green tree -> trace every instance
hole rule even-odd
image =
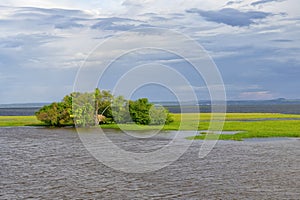
[[[96,88],[94,93],[95,97],[95,108],[94,112],[95,110],[94,117],[94,122],[95,126],[99,124],[98,114],[99,108],[99,103],[100,105],[99,101],[101,98],[101,91],[97,88]]]
[[[89,93],[85,92],[87,93],[72,93],[72,105],[74,120],[76,126],[81,126],[85,127],[90,126],[94,126],[95,124],[95,96],[93,93]]]
[[[109,91],[103,90],[104,91],[100,91],[100,93],[94,96],[96,96],[97,109],[97,113],[105,116],[107,121],[113,121],[113,119],[111,105],[114,98],[114,97]]]
[[[153,125],[169,124],[169,123],[173,122],[173,119],[168,110],[163,107],[164,106],[153,105],[152,106],[149,111],[150,119],[150,124]]]
[[[89,103],[85,103],[85,104],[78,106],[74,111],[75,122],[76,126],[85,127],[93,126],[95,121],[94,112],[94,107]]]
[[[171,123],[172,119],[168,111],[164,108],[155,106],[149,102],[147,98],[139,99],[135,101],[129,101],[121,96],[115,97],[108,91],[102,91],[97,88],[94,92],[87,92],[83,93],[75,92],[65,96],[61,102],[57,103],[56,102],[41,108],[36,114],[37,119],[44,122],[49,125],[54,126],[75,125],[84,127],[98,125],[99,121],[98,115],[104,115],[107,121],[122,123],[134,122],[138,124],[145,125],[151,124],[156,125],[167,123]]]
[[[129,101],[129,109],[130,115],[132,119],[135,123],[143,125],[147,125],[149,124],[151,120],[149,115],[149,111],[152,105],[153,104],[150,104],[147,98],[142,98],[135,101]]]
[[[98,115],[101,115],[100,114],[105,116],[107,121],[110,121],[112,118],[111,103],[113,100],[113,95],[108,91],[104,91],[106,90],[100,91],[97,87],[94,92],[90,93],[86,92],[87,93],[72,93],[73,101],[73,110],[75,122],[76,126],[84,126],[82,127],[90,126],[94,126],[99,124],[99,120]]]
[[[43,107],[37,112],[35,114],[38,120],[42,121],[43,122],[48,125],[52,126],[56,126],[61,127],[61,126],[73,124],[73,120],[71,116],[72,112],[71,114],[72,110],[70,104],[64,101],[65,102],[61,102],[57,103],[55,102],[49,105],[47,105]],[[64,100],[67,100],[67,96],[66,99]]]
[[[114,98],[113,102],[111,108],[112,106],[112,111],[113,121],[117,123],[126,123],[131,121],[129,110],[129,108],[128,101],[123,98],[125,97],[121,96],[117,96],[119,97]]]

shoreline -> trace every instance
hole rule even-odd
[[[235,134],[200,134],[194,137],[188,137],[188,139],[202,140],[206,138],[206,139],[233,140],[241,141],[242,140],[252,138],[273,138],[277,137],[300,138],[300,115],[290,114],[259,113],[258,113],[226,113],[226,120],[224,124],[223,131],[241,131]],[[202,132],[209,129],[211,113],[193,113],[175,114],[171,113],[175,121],[165,126],[144,126],[133,124],[104,124],[99,126],[103,129],[109,129],[135,131],[159,130],[168,131],[179,131],[197,130]],[[37,120],[35,116],[0,116],[0,127],[15,127],[19,126],[34,127],[50,127],[43,123]]]

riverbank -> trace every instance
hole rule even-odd
[[[223,129],[225,131],[240,131],[235,134],[223,134],[219,135],[211,133],[209,134],[200,134],[195,137],[188,139],[215,139],[217,138],[223,140],[242,140],[248,138],[277,137],[300,137],[300,115],[288,114],[257,113],[227,113]],[[183,114],[172,114],[175,122],[162,126],[143,126],[132,124],[102,124],[100,128],[107,129],[139,130],[151,130],[155,129],[168,131],[169,130],[207,130],[209,127],[211,115],[210,113],[203,113],[199,114],[195,113],[187,113]],[[45,124],[37,120],[35,116],[0,116],[0,127],[9,126],[45,126]]]
[[[0,127],[5,127],[22,126],[45,126],[45,124],[44,123],[39,121],[35,116],[0,116]]]

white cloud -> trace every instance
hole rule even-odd
[[[15,77],[21,81],[27,81],[29,87],[31,79],[23,76],[41,76],[43,70],[53,73],[69,71],[64,76],[71,80],[84,59],[95,46],[111,36],[133,28],[150,26],[165,28],[181,32],[191,37],[204,46],[217,62],[228,85],[243,85],[244,91],[230,89],[234,91],[231,95],[237,97],[241,93],[246,97],[250,92],[271,91],[272,87],[267,82],[276,83],[276,77],[290,77],[289,70],[294,74],[299,62],[300,28],[298,24],[300,18],[298,0],[272,1],[266,3],[253,5],[257,0],[234,1],[228,4],[228,0],[215,1],[201,0],[177,0],[173,1],[135,0],[98,0],[92,1],[80,0],[76,1],[70,0],[53,1],[47,0],[43,1],[31,0],[26,1],[16,0],[3,0],[0,4],[0,24],[1,28],[0,41],[0,55],[1,81],[6,81],[6,85],[13,84],[9,77]],[[190,9],[217,14],[224,8],[228,8],[246,18],[247,26],[241,26],[240,21],[231,21],[237,16],[231,16],[225,21],[221,19],[221,23],[215,23],[213,19],[208,20],[194,13],[185,13]],[[166,57],[161,55],[138,56],[142,61],[154,59],[164,64],[177,65],[182,64],[182,59]],[[99,64],[112,55],[113,51],[122,50],[121,41],[118,45],[106,47],[108,51],[89,61]],[[162,44],[165,42],[153,37],[136,42],[155,45]],[[248,91],[247,87],[260,80],[260,91]],[[263,17],[257,21],[253,17],[252,13],[270,13],[267,18]],[[269,72],[273,71],[269,77],[259,72],[263,69]],[[48,85],[61,80],[46,79]],[[245,72],[241,78],[235,75],[236,72]],[[279,93],[284,90],[277,87]],[[266,93],[264,98],[271,97]],[[174,38],[174,45],[178,42]],[[55,77],[55,73],[50,75]]]

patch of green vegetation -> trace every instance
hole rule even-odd
[[[194,137],[190,137],[189,139],[209,139],[213,140],[217,139],[224,140],[235,140],[240,141],[247,138],[277,137],[300,137],[300,115],[283,114],[263,113],[227,113],[226,116],[226,120],[222,131],[242,131],[235,134],[223,134],[219,135],[210,133],[206,134],[200,134]],[[137,126],[134,124],[129,124],[121,125],[121,128],[127,130],[147,130],[151,129],[174,130],[206,130],[209,128],[211,115],[210,113],[203,113],[199,114],[191,113],[187,113],[183,114],[172,114],[174,121],[171,123],[162,127],[158,126]],[[106,124],[100,126],[103,128],[111,128],[120,129],[120,127],[116,124]]]
[[[35,113],[37,119],[50,126],[57,127],[69,126],[70,124],[79,127],[92,127],[104,123],[113,123],[124,124],[134,122],[140,125],[158,125],[167,124],[173,121],[167,109],[161,106],[157,106],[149,102],[147,98],[142,98],[135,101],[131,100],[127,100],[122,96],[113,96],[110,91],[102,90],[101,92],[97,87],[94,92],[87,92],[83,93],[77,92],[73,92],[69,95],[66,95],[61,102],[53,102],[52,104],[43,106],[40,110]]]
[[[278,137],[300,137],[300,120],[288,120],[289,117],[282,117],[286,120],[273,120],[251,121],[235,121],[231,118],[227,118],[222,131],[242,131],[235,134],[223,134],[219,135],[211,134],[200,134],[194,137],[187,138],[189,139],[212,139],[217,138],[221,140],[238,140],[238,141],[249,138],[255,138]],[[200,122],[199,130],[203,130],[208,129],[209,122]],[[294,116],[290,118],[296,118]],[[251,118],[254,119],[256,118]]]
[[[102,123],[101,128],[108,129],[113,129],[132,130],[197,130],[199,127],[199,119],[197,119],[197,116],[193,116],[189,117],[189,114],[171,114],[172,120],[174,120],[170,123],[163,125],[142,125],[133,123],[123,124],[118,124],[114,123],[108,124],[103,124]]]
[[[281,114],[259,113],[230,113],[226,115],[226,120],[224,124],[223,131],[242,131],[235,134],[223,134],[219,135],[208,132],[205,134],[200,134],[194,137],[187,138],[189,139],[208,139],[215,140],[213,139],[228,140],[242,140],[248,138],[277,137],[300,137],[300,115]],[[208,130],[210,123],[211,114],[207,113],[195,114],[186,113],[188,114],[172,114],[173,122],[163,126],[155,125],[121,124],[114,123],[101,125],[101,128],[108,129],[137,130]],[[41,125],[45,126],[45,124],[38,121],[35,116],[0,116],[0,126],[37,126]]]
[[[0,116],[0,127],[18,126],[44,126],[45,124],[40,122],[35,116]]]
[[[290,119],[299,119],[300,121],[300,115],[294,114],[288,114],[270,113],[227,113],[226,116],[226,120],[229,121],[240,121],[261,120]],[[211,113],[185,113],[183,114],[173,114],[175,121],[179,120],[181,116],[184,116],[187,121],[193,121],[199,119],[202,121],[209,121],[212,115]],[[215,113],[214,115],[218,117],[218,116],[222,116],[224,114]]]

